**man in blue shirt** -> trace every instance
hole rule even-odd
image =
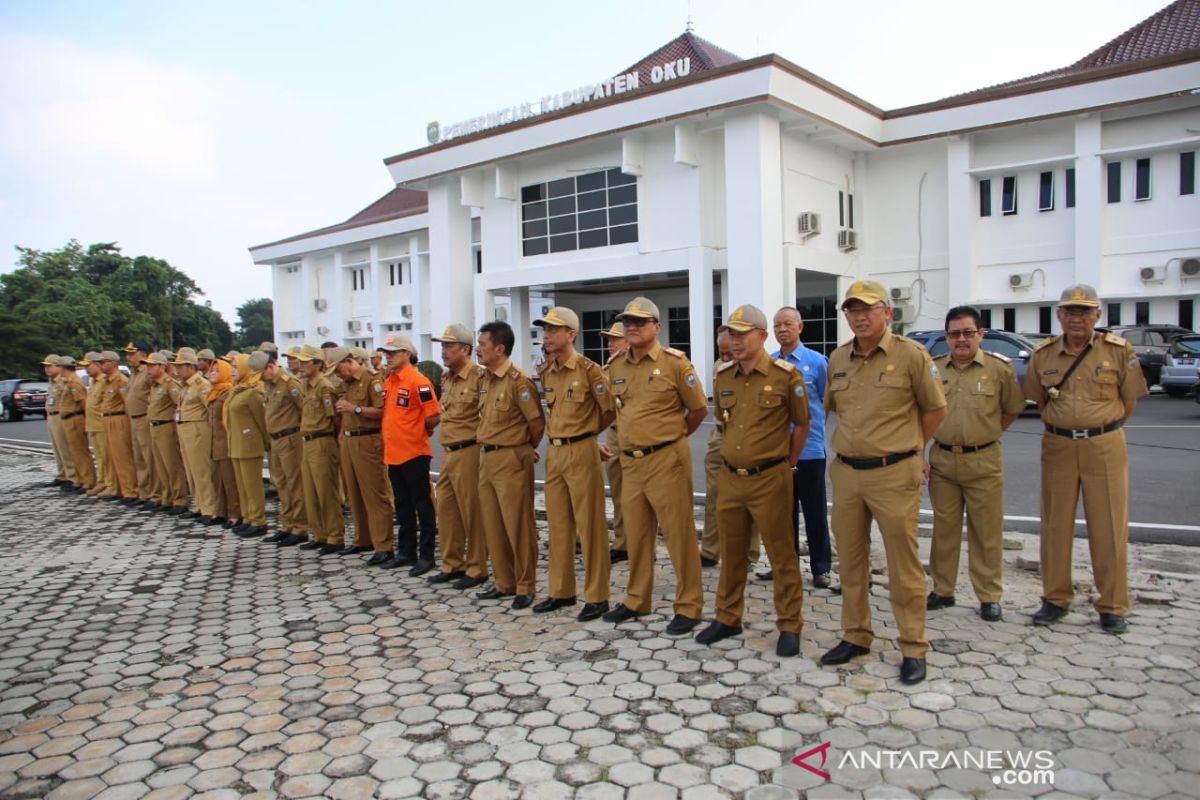
[[[799,552],[799,513],[803,510],[813,586],[819,588],[829,588],[832,558],[827,515],[826,486],[825,415],[822,405],[827,379],[827,359],[823,354],[807,348],[799,341],[804,322],[800,313],[795,307],[784,307],[775,314],[773,322],[774,335],[781,349],[771,355],[793,363],[804,377],[811,411],[811,429],[798,463],[793,469],[793,484],[792,515],[794,542]],[[773,573],[769,571],[758,575],[765,580],[773,579]]]

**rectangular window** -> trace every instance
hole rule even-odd
[[[1002,182],[1002,215],[1016,215],[1018,210],[1017,189],[1017,180],[1015,176],[1005,176]]]
[[[1151,199],[1151,158],[1141,158],[1136,160],[1135,183],[1135,200],[1139,201]]]
[[[1178,325],[1191,331],[1194,326],[1194,299],[1179,299],[1178,316]]]
[[[1075,168],[1067,168],[1065,172],[1065,207],[1070,208],[1074,208],[1076,203],[1075,192]]]
[[[475,250],[474,254],[475,274],[481,274],[483,270],[482,255],[482,248]]]
[[[844,192],[839,189],[838,196],[838,201],[839,227],[845,227],[845,209]]]
[[[581,314],[581,327],[579,339],[582,345],[581,350],[584,356],[597,363],[602,364],[608,360],[607,338],[601,335],[601,331],[607,330],[623,309],[617,309],[585,311]]]
[[[1012,307],[1007,307],[1003,309],[1004,325],[1003,329],[1014,333],[1016,329],[1016,309]]]
[[[1044,333],[1052,333],[1052,328],[1053,310],[1051,306],[1039,306],[1039,332]]]
[[[847,199],[848,228],[852,229],[855,227],[854,218],[854,198],[853,194],[848,194]]]
[[[1138,301],[1135,305],[1135,325],[1148,325],[1150,322],[1150,303],[1147,301]]]
[[[1054,173],[1050,171],[1040,173],[1039,186],[1039,211],[1049,211],[1054,209]]]
[[[524,257],[628,243],[638,241],[637,185],[635,176],[627,175],[617,168],[522,187],[522,240]],[[477,273],[482,271],[481,256],[476,262]]]
[[[1121,162],[1117,161],[1107,163],[1107,202],[1111,204],[1121,202]]]
[[[1118,302],[1112,302],[1107,305],[1107,325],[1110,327],[1121,326],[1121,315],[1122,305]]]
[[[300,270],[300,266],[301,265],[297,264],[284,265],[284,270],[285,274],[297,274]]]
[[[979,213],[981,217],[989,217],[992,213],[992,200],[991,179],[982,179],[979,183]]]
[[[1180,195],[1190,195],[1195,194],[1196,177],[1195,158],[1195,151],[1180,153]]]
[[[985,328],[991,328],[992,324],[992,313],[990,308],[980,309],[981,327]]]
[[[358,270],[351,270],[352,280],[352,291],[358,291],[359,288],[358,283]]]
[[[690,356],[690,315],[688,306],[668,308],[668,346],[683,351]]]

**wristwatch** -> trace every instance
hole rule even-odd
[[[360,405],[356,405],[354,409],[354,413],[357,415],[361,415],[364,408]]]

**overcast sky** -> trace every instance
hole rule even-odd
[[[0,14],[0,271],[13,268],[15,245],[54,250],[73,238],[85,243],[117,240],[128,254],[161,256],[193,277],[232,325],[240,302],[270,293],[269,270],[252,264],[247,247],[344,220],[392,188],[382,158],[422,146],[428,121],[452,122],[613,75],[683,32],[690,9],[697,34],[743,57],[774,52],[886,110],[932,100],[1070,64],[1166,5],[1165,0],[1010,0],[1006,3],[772,0],[653,0],[469,2],[171,2],[3,0]]]

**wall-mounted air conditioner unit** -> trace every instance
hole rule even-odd
[[[494,309],[495,319],[499,321],[507,321],[508,317],[508,309],[504,307],[498,307]]]
[[[327,300],[323,298],[318,298],[313,300],[313,306],[315,310],[320,311],[325,311],[327,308]]]
[[[1011,289],[1022,289],[1031,287],[1033,282],[1033,272],[1027,273],[1015,273],[1009,275],[1009,284]]]
[[[911,304],[904,303],[893,306],[893,323],[911,324],[915,322],[916,314],[916,310]]]
[[[895,287],[890,290],[891,299],[893,304],[901,303],[910,299],[911,297],[911,289],[906,287]]]
[[[358,320],[352,320],[348,322],[348,329],[350,333],[355,334],[360,333],[362,329],[362,322]]]
[[[328,336],[331,330],[326,326],[318,326],[316,330],[319,336]]]
[[[1143,283],[1160,283],[1166,280],[1167,271],[1165,266],[1148,266],[1140,268],[1139,273],[1139,277]]]
[[[849,229],[844,229],[838,232],[838,246],[840,250],[848,252],[858,248],[857,232]]]
[[[820,215],[815,212],[803,212],[799,214],[798,225],[799,233],[803,236],[808,237],[820,233]]]
[[[401,305],[401,315],[411,319],[413,315],[413,305],[409,304]]]
[[[1181,275],[1185,278],[1193,278],[1200,277],[1200,259],[1196,258],[1189,258],[1181,261],[1180,270],[1181,268]]]

